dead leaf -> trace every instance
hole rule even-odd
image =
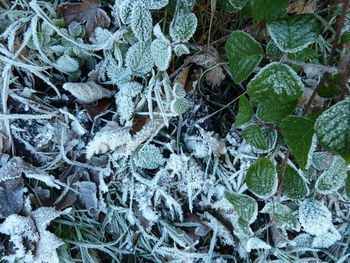
[[[61,4],[58,8],[66,24],[69,25],[72,21],[76,21],[80,23],[86,23],[86,31],[88,37],[93,33],[97,27],[108,28],[110,24],[110,19],[106,12],[100,8],[101,4],[99,0],[84,0],[80,3],[67,3]]]
[[[8,161],[5,165],[0,168],[0,218],[5,218],[12,214],[16,214],[21,211],[24,203],[24,198],[23,194],[24,190],[24,184],[22,176],[22,172],[24,163],[21,158],[15,157]]]
[[[286,10],[289,13],[303,14],[310,13],[314,13],[316,9],[317,4],[317,0],[311,0],[307,1],[303,0],[297,0],[289,5]]]
[[[83,104],[84,107],[87,111],[90,117],[93,119],[98,115],[106,111],[113,102],[115,101],[114,98],[104,98],[102,99],[101,99],[96,102],[88,104],[86,103]]]

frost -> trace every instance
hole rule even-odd
[[[247,252],[251,252],[254,249],[271,249],[271,246],[265,242],[260,239],[259,239],[255,237],[252,237],[248,239],[246,247]]]
[[[162,8],[166,6],[167,4],[168,6],[169,0],[143,0],[147,3],[147,7],[150,9],[157,9],[157,10]]]
[[[263,209],[262,208],[261,213],[269,213],[276,222],[276,223],[282,227],[286,225],[290,227],[294,230],[296,231],[300,231],[300,225],[296,217],[296,216],[293,215],[293,211],[287,206],[283,205],[279,203],[267,203]]]
[[[188,110],[189,106],[188,101],[184,98],[177,98],[171,102],[171,111],[176,114],[182,114]]]
[[[256,202],[253,198],[246,195],[238,194],[234,194],[226,193],[225,195],[229,202],[232,204],[236,211],[239,217],[240,216],[241,217],[250,224],[254,222],[256,219],[258,212],[258,206]]]
[[[322,173],[321,176],[317,179],[316,184],[316,188],[320,193],[325,194],[329,194],[339,189],[344,183],[347,176],[346,163],[344,159],[338,156],[336,156],[332,161],[332,162],[328,170]]]
[[[186,96],[186,92],[183,85],[181,83],[177,82],[175,82],[173,86],[173,93],[175,97],[180,98],[184,98]]]
[[[139,40],[140,41],[146,41],[150,39],[152,34],[153,25],[152,24],[152,16],[150,12],[147,8],[147,4],[142,1],[136,1],[133,5],[132,10],[133,8],[131,15],[131,27],[134,34]]]
[[[10,236],[10,240],[13,244],[13,249],[14,253],[8,256],[2,257],[9,262],[38,263],[45,263],[49,262],[56,263],[60,262],[55,249],[64,244],[63,242],[50,232],[46,230],[51,221],[62,214],[64,212],[57,211],[51,207],[42,207],[30,213],[32,214],[28,217],[17,215],[10,215],[0,226],[0,232]]]
[[[135,97],[140,94],[143,88],[143,85],[138,82],[134,81],[130,82],[128,82],[124,83],[119,86],[120,92],[121,94],[126,95],[131,97]]]
[[[318,235],[313,239],[312,243],[312,247],[319,248],[328,248],[334,244],[337,241],[341,239],[341,236],[337,229],[333,226],[331,226],[328,230],[328,231],[322,234]]]
[[[329,169],[330,166],[333,159],[333,157],[330,153],[324,152],[314,152],[312,158],[312,163],[317,170],[325,170]]]
[[[83,26],[79,23],[76,21],[72,21],[68,26],[68,31],[71,35],[76,37],[80,35],[83,31]]]
[[[154,61],[152,57],[150,48],[150,44],[148,44],[143,42],[140,42],[136,43],[128,49],[126,56],[126,61],[125,61],[128,68],[137,73],[142,75],[146,74],[151,71],[154,65]]]
[[[169,32],[170,35],[173,41],[178,42],[186,42],[192,37],[196,30],[197,24],[197,19],[194,13],[189,13],[187,14],[180,14],[174,17],[174,18],[170,25]]]
[[[306,232],[315,235],[320,235],[326,233],[332,225],[332,218],[331,213],[326,206],[319,201],[311,199],[307,199],[302,202],[299,208],[299,218],[301,225]]]
[[[175,45],[174,50],[174,51],[177,56],[181,56],[187,54],[191,53],[190,52],[189,48],[185,45],[183,44],[177,44],[179,45]]]
[[[131,136],[128,131],[124,128],[120,127],[117,123],[113,122],[108,122],[106,126],[101,129],[88,144],[86,148],[86,155],[89,160],[93,155],[98,154],[103,154],[109,151],[114,151],[117,147],[122,146],[126,144],[131,144],[132,141]]]
[[[97,84],[93,81],[88,81],[90,82],[82,83],[67,83],[63,84],[63,89],[67,90],[68,91],[76,98],[80,101],[84,103],[90,103],[100,99],[108,97],[112,97],[114,94],[114,92],[104,88]]]
[[[131,22],[131,18],[133,7],[133,2],[131,1],[125,0],[127,1],[120,1],[120,4],[118,1],[118,6],[119,16],[121,20],[124,24],[130,24]]]
[[[61,71],[65,73],[69,73],[77,71],[79,68],[80,67],[78,61],[66,54],[62,56],[56,61],[56,68]]]
[[[350,122],[349,118],[350,114],[350,100],[346,99],[334,105],[330,108],[325,111],[320,115],[316,121],[315,126],[315,131],[321,143],[330,151],[335,152],[339,154],[346,155],[350,155],[350,149],[349,145],[350,141]]]
[[[160,71],[164,71],[168,69],[171,57],[171,45],[169,40],[165,39],[156,39],[152,42],[151,46],[151,50],[152,56],[156,66],[157,66]]]
[[[119,68],[114,64],[110,64],[107,68],[107,75],[110,80],[112,84],[117,85],[119,86],[131,81],[133,76],[133,74],[131,70],[126,68]]]
[[[133,115],[135,108],[134,102],[133,101],[131,97],[127,95],[122,93],[123,94],[117,94],[116,99],[117,111],[122,122],[125,122],[131,119]]]
[[[150,169],[155,169],[157,168],[165,162],[165,160],[162,154],[161,153],[159,148],[152,144],[147,144],[142,146],[134,153],[133,158],[135,165],[141,168]]]
[[[82,181],[84,182],[77,182],[73,184],[73,188],[78,192],[78,199],[82,207],[88,210],[88,214],[91,216],[95,216],[98,215],[98,202],[96,194],[97,194],[97,188],[95,183],[87,181]]]
[[[91,42],[92,43],[96,45],[100,45],[108,42],[109,39],[112,38],[113,33],[108,30],[109,29],[100,28],[102,27],[97,27],[95,30],[93,35],[89,38]],[[112,42],[107,48],[106,46],[106,50],[111,48],[112,46]]]

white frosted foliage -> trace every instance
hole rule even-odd
[[[130,120],[134,112],[135,106],[133,101],[131,97],[127,95],[123,94],[118,94],[116,97],[117,113],[118,111],[119,116],[122,121],[126,121]]]
[[[106,97],[112,97],[114,94],[114,92],[104,88],[97,84],[93,81],[88,81],[90,82],[82,83],[67,83],[63,84],[63,89],[67,90],[68,91],[76,98],[80,101],[84,103],[90,103]]]
[[[247,252],[251,252],[251,250],[256,249],[270,249],[271,247],[270,245],[260,239],[255,237],[252,237],[248,239],[246,247],[247,251]]]
[[[78,61],[68,55],[65,54],[60,57],[59,58],[56,62],[56,68],[61,71],[65,73],[69,73],[77,71],[79,69],[79,65]]]
[[[150,44],[143,42],[138,42],[128,49],[126,56],[126,66],[133,71],[137,73],[142,75],[146,74],[151,71],[154,65],[154,61],[151,54]]]
[[[299,218],[301,225],[306,232],[313,235],[319,235],[327,232],[332,225],[332,218],[331,213],[325,205],[319,201],[311,199],[307,199],[302,202],[299,208]]]
[[[170,42],[166,39],[156,39],[152,42],[151,47],[151,53],[156,66],[157,66],[159,70],[164,71],[168,69],[171,57],[171,46]]]
[[[187,14],[180,14],[174,18],[170,25],[169,33],[173,41],[180,42],[186,42],[192,37],[196,30],[197,26],[197,19],[194,13],[189,13]]]
[[[346,178],[347,178],[346,163],[344,159],[339,156],[336,156],[333,160],[328,170],[322,173],[320,177],[318,179],[316,183],[316,188],[320,193],[325,194],[329,194],[337,190],[343,185]]]
[[[131,27],[134,34],[140,41],[146,41],[150,39],[151,38],[153,26],[152,25],[152,16],[150,12],[147,8],[147,4],[141,1],[136,1],[138,2],[135,2],[132,8],[133,8],[131,16]]]
[[[315,237],[313,240],[312,245],[312,247],[319,248],[327,248],[331,246],[337,241],[341,239],[341,236],[337,229],[333,226],[331,226],[328,230],[328,231]]]
[[[136,151],[133,156],[133,160],[136,166],[147,169],[155,169],[159,167],[160,165],[164,164],[165,160],[162,154],[161,153],[159,148],[152,144],[147,144],[142,146],[137,150]]]

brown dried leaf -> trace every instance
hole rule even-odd
[[[58,8],[64,20],[67,25],[71,23],[72,21],[76,21],[80,23],[86,23],[86,28],[87,36],[89,36],[94,32],[97,27],[108,28],[110,24],[110,19],[106,12],[98,7],[102,6],[99,0],[84,0],[80,3],[69,3],[61,4]]]
[[[314,13],[316,9],[317,1],[318,0],[311,0],[307,1],[303,0],[297,0],[289,5],[286,10],[289,13],[303,14],[308,13]]]
[[[93,119],[98,115],[106,111],[109,107],[114,101],[114,99],[112,98],[104,98],[97,101],[98,102],[90,103],[84,103],[83,105],[85,109],[86,109],[90,117]]]

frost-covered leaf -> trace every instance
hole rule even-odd
[[[42,207],[30,213],[30,216],[27,217],[14,214],[9,216],[0,226],[0,233],[2,233],[10,236],[10,240],[13,244],[12,251],[2,258],[11,262],[36,263],[59,263],[60,261],[56,252],[56,249],[64,243],[53,234],[46,230],[51,221],[62,214],[64,212],[57,211],[52,207]]]
[[[254,235],[254,233],[250,227],[248,222],[241,217],[239,217],[237,221],[237,229],[239,232],[239,233],[249,237]]]
[[[306,183],[296,170],[289,166],[288,165],[285,169],[285,170],[282,187],[282,193],[289,198],[294,200],[298,200],[303,198],[307,195],[309,191]]]
[[[255,195],[261,198],[266,199],[274,195],[277,189],[278,181],[278,177],[275,168],[273,164],[269,159],[265,158],[260,158],[256,163],[249,167],[246,176],[246,182],[248,189],[252,191]]]
[[[182,98],[178,98],[171,102],[171,111],[176,114],[182,114],[187,111],[188,107],[189,109],[189,104],[187,100],[188,99]]]
[[[68,91],[76,98],[80,101],[84,103],[90,103],[106,97],[112,97],[114,94],[114,92],[104,88],[97,84],[93,81],[88,81],[90,82],[82,83],[67,83],[63,84],[62,88]]]
[[[168,6],[169,0],[146,0],[147,2],[147,6],[148,8],[154,10],[152,9],[156,9],[157,10],[162,8],[166,6],[167,4]]]
[[[243,8],[249,1],[250,0],[228,0],[229,3],[235,8],[239,10]]]
[[[150,44],[143,42],[140,42],[136,43],[128,49],[125,62],[126,62],[126,66],[130,69],[135,72],[143,75],[146,74],[151,71],[154,65],[154,61],[151,54]]]
[[[169,32],[170,35],[173,41],[178,42],[186,42],[192,37],[196,30],[197,26],[197,19],[194,13],[189,13],[187,14],[180,14],[174,17],[174,18],[170,25]]]
[[[276,223],[277,223],[282,226],[286,225],[290,226],[293,230],[299,231],[300,229],[300,225],[297,218],[293,215],[293,211],[287,206],[283,205],[279,203],[274,203],[270,202],[272,203],[267,203],[263,209],[262,208],[261,213],[267,213],[273,215],[275,219]]]
[[[238,127],[250,121],[253,115],[253,109],[248,99],[244,96],[244,95],[240,97],[239,102],[238,108],[238,112],[235,119],[234,127]]]
[[[68,26],[68,32],[73,36],[77,37],[77,36],[81,35],[82,31],[83,33],[83,28],[81,24],[76,21],[72,21]]]
[[[132,97],[124,94],[118,94],[116,97],[117,112],[118,112],[120,118],[123,122],[126,121],[130,120],[133,115],[135,109],[135,105],[132,99]]]
[[[288,8],[289,0],[254,0],[253,2],[252,13],[254,20],[261,20],[265,19],[266,20],[278,17],[287,6]]]
[[[299,76],[288,65],[273,62],[264,67],[249,83],[247,89],[249,96],[256,101],[261,102],[267,102],[273,104],[288,104],[294,102],[296,102],[303,92],[303,84]]]
[[[134,34],[139,40],[140,41],[146,41],[150,39],[152,34],[153,27],[152,20],[152,16],[150,12],[147,7],[147,4],[141,1],[136,1],[138,2],[135,2],[132,8],[131,21],[131,27]]]
[[[61,71],[65,73],[69,73],[77,71],[79,68],[79,64],[77,60],[73,58],[66,54],[64,55],[59,57],[59,58],[56,62],[56,68]]]
[[[333,160],[334,156],[328,152],[314,152],[312,158],[312,163],[314,167],[318,170],[327,170],[330,166]]]
[[[312,247],[319,248],[328,248],[334,244],[337,241],[341,239],[341,236],[337,229],[333,226],[331,226],[328,230],[327,232],[321,234],[316,236],[313,240],[312,243]]]
[[[328,170],[322,173],[320,177],[317,179],[316,183],[316,187],[317,191],[323,194],[329,194],[337,190],[342,186],[343,186],[344,182],[347,177],[346,164],[345,160],[339,156],[335,156]]]
[[[264,137],[264,135],[260,127],[256,125],[250,125],[243,130],[242,134],[246,141],[251,144],[255,147],[259,149],[266,150],[268,149],[268,145]]]
[[[305,170],[308,164],[309,160],[310,151],[312,147],[313,136],[314,132],[314,122],[308,118],[297,116],[291,116],[284,119],[281,124],[281,130],[284,140],[291,151],[297,162],[299,166],[302,170]]]
[[[133,160],[136,166],[147,169],[155,169],[164,164],[165,160],[159,148],[152,144],[146,144],[142,146],[137,150],[136,150],[133,156]]]
[[[233,31],[229,37],[225,45],[225,49],[229,60],[229,64],[233,79],[236,83],[240,83],[246,79],[258,65],[262,58],[263,50],[259,43],[253,38],[248,34],[242,31]]]
[[[227,192],[225,192],[225,196],[227,199],[233,206],[239,217],[240,217],[246,221],[250,224],[254,222],[256,219],[258,211],[258,206],[256,201],[251,197],[246,195],[240,194],[234,194]]]
[[[169,66],[170,61],[171,57],[171,46],[170,41],[169,41],[165,39],[156,39],[152,42],[151,47],[151,53],[156,66],[157,66],[160,71],[166,71]]]
[[[182,44],[177,44],[179,45],[175,45],[174,50],[174,51],[176,55],[177,56],[181,56],[185,54],[189,54],[190,52],[190,51],[186,45]]]
[[[96,194],[97,194],[97,188],[95,183],[88,181],[85,181],[81,182],[77,182],[73,184],[73,187],[77,192],[78,199],[81,207],[88,210],[88,214],[91,216],[96,216],[98,213],[98,202]]]
[[[181,83],[177,82],[175,82],[173,88],[173,92],[175,97],[180,98],[184,98],[186,96],[186,92],[183,85]]]
[[[107,67],[107,75],[110,80],[111,83],[118,86],[131,81],[133,76],[133,72],[129,69],[125,68],[119,68],[115,65],[112,64]]]
[[[119,16],[121,20],[124,24],[130,24],[131,22],[132,13],[133,7],[133,2],[131,1],[120,1],[119,3],[118,1],[118,6]]]
[[[24,167],[21,159],[17,157],[13,157],[3,166],[0,169],[0,218],[5,218],[12,214],[16,214],[20,212],[24,204],[24,195],[23,197],[24,189],[24,182],[22,176],[22,172]]]
[[[345,182],[345,193],[348,199],[350,199],[350,173],[348,173],[347,176],[347,178]]]
[[[302,228],[303,226],[304,231],[310,234],[315,235],[320,235],[326,233],[332,225],[332,217],[331,213],[325,205],[319,201],[312,199],[305,199],[302,203],[299,208],[299,218]]]
[[[318,24],[317,20],[315,16],[311,14],[300,14],[279,19],[269,23],[267,25],[268,30],[272,38],[279,48],[281,50],[284,52],[291,53],[300,51],[316,41],[316,37],[317,39],[319,33]]]
[[[119,84],[120,93],[124,95],[131,96],[129,97],[134,97],[141,93],[142,89],[143,89],[143,85],[141,83],[134,81],[130,81],[132,82],[126,82],[120,85]]]
[[[272,122],[277,122],[277,123],[281,121],[286,117],[290,115],[293,112],[297,105],[297,101],[293,101],[295,102],[281,104],[277,104],[265,102],[262,102],[258,104],[257,115],[263,122],[268,122],[274,123]]]
[[[258,238],[254,237],[252,237],[248,239],[246,247],[247,251],[247,252],[251,252],[251,250],[256,249],[271,249],[271,246],[262,240]]]
[[[330,108],[321,114],[316,121],[315,126],[315,131],[321,144],[328,150],[345,156],[350,156],[350,99],[346,99],[334,105]]]

